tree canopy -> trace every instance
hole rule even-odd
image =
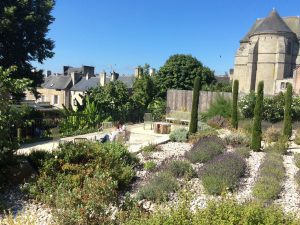
[[[193,87],[193,83],[196,76],[201,77],[201,85],[211,84],[216,81],[214,76],[214,72],[207,67],[203,66],[201,62],[194,57],[190,55],[176,54],[169,57],[165,64],[161,67],[156,76],[156,81],[157,85],[162,93],[165,94],[168,89],[174,89],[191,90]]]
[[[46,58],[50,58],[54,55],[53,51],[54,43],[51,39],[46,37],[46,35],[49,30],[49,25],[55,20],[51,14],[56,0],[1,0],[0,7],[0,66],[6,69],[13,65],[17,66],[17,70],[13,72],[11,77],[15,79],[24,78],[28,78],[33,81],[31,85],[32,87],[36,87],[43,82],[42,70],[35,71],[31,63],[35,61],[42,63]]]

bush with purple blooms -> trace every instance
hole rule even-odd
[[[236,186],[238,182],[240,177],[244,175],[246,168],[246,164],[245,160],[238,155],[234,153],[226,153],[216,157],[211,161],[208,164],[204,165],[203,169],[199,172],[199,176],[201,179],[204,187],[209,194],[218,195],[228,191],[232,191]]]
[[[201,139],[193,146],[191,150],[185,153],[186,158],[191,162],[194,163],[204,163],[214,158],[214,157],[223,153],[225,148],[225,145],[222,139],[216,136],[208,136]]]

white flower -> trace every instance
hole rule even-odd
[[[59,157],[56,155],[55,158],[56,159]]]

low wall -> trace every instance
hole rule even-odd
[[[192,101],[193,91],[187,90],[174,90],[172,89],[167,91],[167,111],[186,111],[190,112],[192,107]],[[218,92],[204,91],[200,91],[199,97],[199,101],[198,112],[202,112],[206,111],[215,100],[218,94],[222,95],[226,98],[231,98],[232,94],[233,93],[225,92]]]

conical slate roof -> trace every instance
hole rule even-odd
[[[264,19],[256,28],[253,32],[253,34],[268,33],[293,33],[292,31],[280,16],[274,8],[269,15],[269,16]]]

